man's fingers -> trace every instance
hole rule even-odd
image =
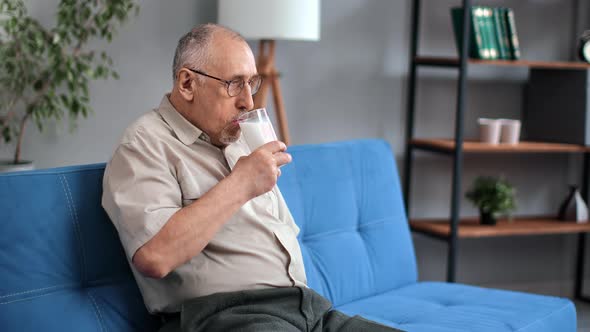
[[[287,147],[284,142],[278,141],[272,141],[261,146],[259,149],[264,149],[272,153],[282,152],[286,151]]]
[[[282,152],[278,152],[273,155],[273,156],[277,164],[277,166],[281,166],[285,164],[290,163],[292,160],[292,156],[288,153]]]

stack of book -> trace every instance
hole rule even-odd
[[[507,60],[516,60],[520,59],[519,39],[517,33],[513,10],[509,8],[495,8],[483,6],[472,6],[470,14],[469,23],[471,24],[469,56],[476,59],[494,60],[498,59]],[[461,51],[463,38],[463,7],[453,7],[451,11],[454,31],[458,49],[460,55]]]

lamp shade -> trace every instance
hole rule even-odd
[[[315,41],[319,40],[320,8],[320,0],[218,0],[218,23],[236,31],[247,39],[298,40]]]

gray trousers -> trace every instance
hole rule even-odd
[[[332,309],[332,303],[309,288],[289,287],[258,290],[252,290],[214,294],[189,300],[183,304],[181,313],[178,317],[168,320],[160,330],[160,332],[236,331],[252,332],[277,331],[291,332],[308,331],[314,332],[327,331],[353,332],[366,331],[384,332],[401,331],[357,316],[351,317]]]

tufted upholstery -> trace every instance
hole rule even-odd
[[[437,282],[418,282],[413,248],[403,207],[396,168],[388,144],[377,140],[361,140],[329,144],[290,147],[294,162],[284,167],[279,185],[301,230],[299,237],[304,257],[310,287],[331,299],[337,308],[349,314],[359,314],[374,320],[409,331],[427,332],[474,331],[576,331],[576,317],[574,305],[566,299]],[[156,331],[160,323],[147,314],[113,227],[100,206],[101,182],[104,164],[98,164],[0,175],[0,331]]]
[[[288,151],[293,154],[293,162],[283,167],[284,174],[279,181],[280,188],[301,231],[299,236],[309,284],[321,294],[331,299],[335,306],[416,282],[417,276],[415,258],[401,197],[395,190],[399,187],[397,175],[392,171],[393,157],[384,142],[368,142],[326,144],[319,146],[290,147]]]

